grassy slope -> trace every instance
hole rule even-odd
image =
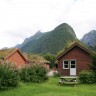
[[[58,86],[58,79],[54,78],[50,78],[50,80],[44,83],[40,84],[24,84],[22,83],[20,87],[4,91],[2,91],[0,92],[0,96],[96,96],[96,85],[94,84],[86,85],[80,84],[74,87],[72,86]]]
[[[63,48],[68,41],[74,41],[76,38],[76,36],[73,29],[68,24],[64,23],[65,24],[62,24],[58,26],[53,30],[49,32],[47,32],[41,36],[42,37],[36,40],[31,41],[24,45],[21,49],[23,52],[32,53],[48,53],[55,54]]]

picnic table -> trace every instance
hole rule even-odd
[[[61,77],[60,78],[59,83],[60,85],[67,84],[72,84],[76,85],[77,83],[77,76],[63,76]]]

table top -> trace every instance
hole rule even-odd
[[[68,78],[74,79],[72,78],[77,78],[77,76],[63,76],[59,78],[61,79],[65,78],[63,79]]]

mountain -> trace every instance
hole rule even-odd
[[[96,30],[93,30],[89,32],[90,33],[85,34],[81,41],[87,45],[91,47],[92,47],[96,46]]]
[[[71,26],[66,23],[62,23],[64,24],[61,24],[58,26],[53,30],[49,32],[44,33],[40,33],[39,31],[39,35],[37,32],[34,36],[30,36],[32,37],[26,39],[21,45],[20,49],[24,52],[31,53],[48,53],[55,54],[63,48],[67,42],[72,41],[73,41],[77,38],[76,37],[75,33]]]
[[[35,40],[39,39],[44,33],[43,33],[39,31],[35,34],[35,35],[25,39],[22,44],[19,44],[14,47],[17,48],[21,48],[29,42]]]

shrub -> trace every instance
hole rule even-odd
[[[89,71],[85,70],[81,72],[80,71],[79,77],[79,81],[80,79],[81,83],[86,83],[90,84],[95,82],[95,76],[93,72],[94,71]]]
[[[20,79],[25,82],[29,82],[30,80],[30,78],[28,73],[28,69],[29,68],[25,67],[21,69],[20,75]]]
[[[90,70],[92,70],[93,71],[95,76],[95,81],[96,79],[96,55],[91,54],[90,56],[93,58],[92,61],[91,65],[90,63],[89,66]]]
[[[40,65],[30,65],[32,66],[22,68],[21,71],[21,72],[20,76],[22,81],[27,82],[36,82],[37,83],[45,81],[47,78],[48,80],[47,74],[46,76],[47,72],[47,71],[45,67]]]
[[[10,63],[7,64],[5,61],[3,64],[0,64],[0,89],[5,89],[13,87],[16,87],[19,83],[19,73],[16,67],[14,66]]]

